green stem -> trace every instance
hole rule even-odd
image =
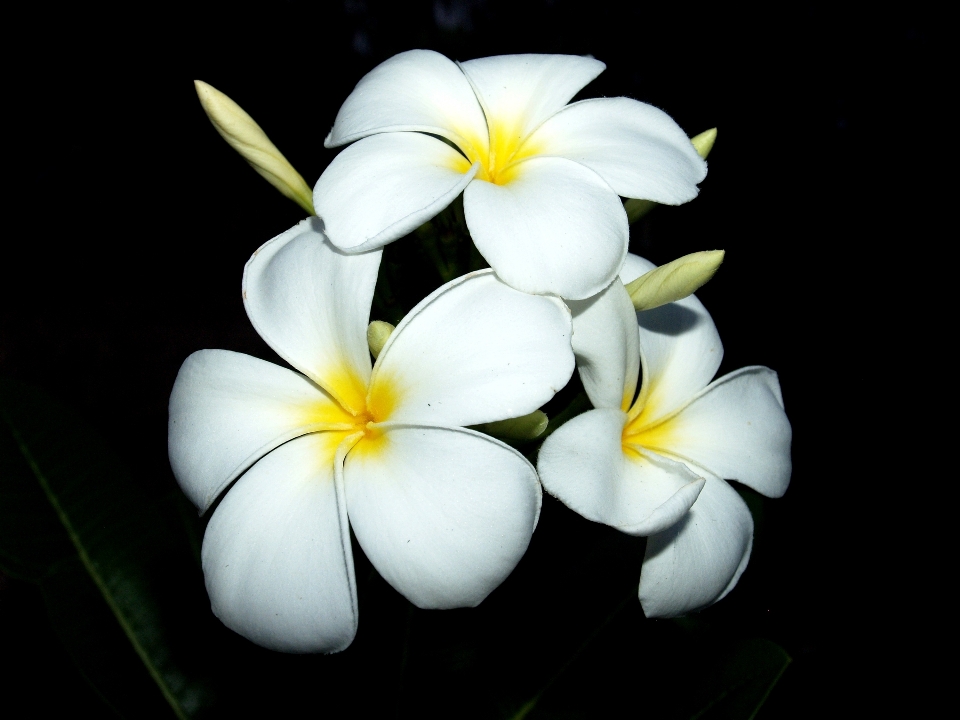
[[[87,552],[69,518],[19,433],[8,418],[4,418],[23,456],[40,485],[74,546],[83,565],[92,579],[126,635],[131,644],[177,717],[181,720],[188,720],[188,717],[166,684],[114,599],[107,584]]]

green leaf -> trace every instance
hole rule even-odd
[[[171,571],[169,529],[156,502],[152,502],[105,444],[80,418],[38,390],[4,379],[0,381],[0,565],[11,574],[40,583],[55,628],[84,673],[111,704],[120,709],[111,692],[125,686],[123,678],[130,668],[129,658],[139,658],[141,675],[144,670],[176,717],[190,718],[210,703],[207,686],[184,667],[199,663],[195,648],[189,648],[163,620],[172,610],[163,593],[190,597],[189,584],[175,568]],[[116,651],[108,636],[96,650],[104,607],[115,623],[110,627],[126,638],[125,653]],[[149,715],[150,699],[140,697],[130,710],[137,716]],[[196,572],[187,552],[185,565]],[[103,685],[105,677],[119,680]]]
[[[706,678],[699,695],[708,699],[691,716],[691,720],[750,720],[754,718],[777,682],[791,662],[791,658],[783,648],[769,640],[756,638],[738,643],[721,661],[712,675]]]

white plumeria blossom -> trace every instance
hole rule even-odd
[[[656,267],[638,256],[629,254],[620,278],[597,297],[570,305],[574,316],[573,346],[584,388],[595,408],[568,421],[543,443],[537,463],[544,488],[582,516],[636,535],[649,535],[639,585],[639,599],[648,617],[674,617],[716,602],[732,590],[747,565],[752,547],[753,521],[745,502],[724,479],[736,480],[769,497],[780,497],[787,489],[791,472],[791,427],[785,413],[777,374],[766,367],[746,367],[711,381],[721,362],[723,349],[713,320],[695,296],[636,314],[623,285]],[[642,384],[634,398],[642,368]]]
[[[661,109],[627,98],[598,98],[568,104],[574,95],[601,73],[606,65],[592,58],[560,55],[495,56],[456,63],[433,51],[413,50],[392,57],[363,77],[341,108],[325,144],[329,148],[354,143],[335,158],[314,187],[314,205],[330,241],[343,250],[360,251],[382,246],[407,234],[448,206],[461,192],[468,229],[480,253],[503,280],[521,291],[577,299],[589,298],[607,286],[620,270],[627,252],[628,221],[619,196],[675,205],[694,199],[707,167],[681,128]]]
[[[569,310],[556,298],[527,295],[510,288],[487,269],[446,283],[416,306],[396,328],[372,366],[365,334],[382,251],[345,255],[329,244],[314,216],[262,246],[246,264],[243,286],[244,305],[256,330],[295,371],[235,352],[205,349],[189,356],[180,370],[170,400],[169,455],[178,483],[202,512],[235,480],[210,518],[201,550],[205,580],[214,613],[229,627],[260,645],[289,652],[334,652],[349,646],[357,629],[357,596],[348,523],[370,561],[392,586],[422,609],[475,606],[503,581],[524,553],[540,515],[541,491],[534,468],[521,454],[495,439],[463,427],[523,415],[541,406],[566,384],[574,368]]]

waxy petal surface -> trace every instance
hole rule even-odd
[[[478,165],[473,166],[458,152],[440,140],[420,133],[397,132],[368,137],[345,149],[328,166],[314,188],[314,205],[324,224],[324,232],[337,247],[354,252],[381,247],[411,232],[444,209],[460,194],[476,173]]]
[[[637,406],[646,405],[643,420],[647,423],[659,419],[679,408],[707,386],[719,367],[723,354],[723,347],[712,318],[697,298],[692,295],[679,301],[657,308],[637,313],[643,370],[641,394],[637,400]],[[620,274],[621,281],[626,284],[658,266],[635,254],[628,254]]]
[[[628,253],[619,274],[622,283],[625,285],[644,274],[656,268],[657,265],[642,257],[632,253]]]
[[[335,456],[340,433],[315,433],[294,440],[278,448],[259,461],[232,487],[212,516],[204,537],[202,556],[206,585],[214,613],[230,628],[259,645],[284,652],[334,652],[345,649],[355,637],[357,625],[357,601],[347,517],[335,480]]]
[[[617,278],[608,287],[590,299],[567,302],[573,316],[573,332],[572,345],[576,358],[577,367],[586,392],[595,408],[629,409],[636,391],[640,366],[638,335],[635,310],[623,283]]]
[[[780,387],[776,373],[768,368],[755,366],[740,369],[717,380],[670,420],[670,447],[664,449],[670,456],[703,468],[714,476],[738,481],[769,497],[781,497],[788,487],[792,468],[790,453],[792,430],[784,410]]]
[[[577,92],[594,79],[605,69],[605,64],[592,58],[564,55],[521,54],[488,57],[462,62],[460,66],[474,88],[488,119],[497,131],[510,133],[524,139],[549,117],[564,107]]]
[[[244,304],[252,324],[263,339],[285,360],[313,380],[349,409],[362,410],[371,367],[366,331],[381,255],[379,251],[356,255],[347,255],[336,249],[320,230],[320,220],[314,217],[306,220],[262,246],[246,264],[243,281]]]
[[[706,387],[716,373],[722,359],[723,347],[712,318],[697,298],[690,296],[681,300],[656,308],[637,313],[643,376],[641,393],[637,402],[644,405],[644,420],[649,423],[661,418],[677,409]]]
[[[596,173],[577,163],[561,158],[531,158],[515,166],[515,175],[505,186],[474,180],[464,191],[464,206],[466,221],[477,248],[501,278],[511,286],[528,293],[541,294],[548,293],[575,300],[588,298],[604,289],[618,273],[626,255],[629,231],[626,214],[618,196]]]
[[[345,144],[372,134],[399,131],[417,131],[431,133],[446,137],[459,145],[463,140],[486,143],[487,133],[484,115],[470,84],[456,64],[441,54],[428,50],[411,50],[394,56],[379,65],[363,77],[341,107],[331,131],[324,143],[327,148]]]
[[[391,404],[388,421],[439,426],[466,426],[521,416],[540,407],[565,385],[574,370],[574,358],[570,347],[571,321],[568,309],[556,298],[527,295],[504,284],[488,269],[446,284],[418,304],[397,327],[382,350],[372,377],[370,407]]]
[[[307,378],[288,369],[242,354],[221,350],[201,350],[190,355],[181,367],[172,392],[169,405],[168,447],[171,466],[181,488],[201,511],[205,511],[227,485],[259,458],[286,441],[317,428],[344,421],[347,416],[331,398]]]
[[[621,445],[621,433],[627,416],[617,409],[596,409],[578,416],[564,424],[545,441],[540,450],[537,465],[543,487],[570,508],[588,519],[615,527],[624,532],[637,535],[656,533],[676,523],[695,502],[704,482],[684,465],[653,454],[625,453]]]
[[[564,157],[589,167],[604,179],[620,196],[646,199],[666,204],[677,205],[693,199],[698,193],[697,185],[706,175],[706,163],[699,156],[685,133],[666,113],[650,105],[626,98],[599,98],[574,103],[549,118],[526,142],[540,154]]]
[[[736,584],[748,563],[752,546],[753,520],[745,503],[731,486],[721,479],[709,478],[691,511],[673,527],[648,539],[639,587],[639,599],[647,617],[675,617],[706,606],[723,598]]]
[[[540,513],[541,493],[534,469],[519,453],[493,439],[470,430],[393,426],[367,450],[364,440],[348,454],[343,473],[349,518],[360,546],[381,575],[399,592],[420,608],[451,608],[477,605],[508,576],[526,550]]]

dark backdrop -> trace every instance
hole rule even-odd
[[[864,686],[851,683],[851,668],[865,663],[885,566],[863,534],[865,468],[861,436],[870,425],[865,399],[870,368],[852,357],[877,338],[866,311],[857,263],[878,237],[869,184],[885,131],[923,125],[909,107],[925,99],[911,79],[927,60],[927,22],[918,12],[866,26],[858,14],[823,5],[772,6],[759,12],[611,5],[601,2],[476,0],[399,3],[349,0],[343,2],[201,3],[187,7],[155,3],[101,9],[88,6],[29,11],[13,28],[23,49],[8,67],[8,221],[0,277],[0,373],[44,387],[106,436],[156,503],[170,503],[178,492],[166,459],[166,404],[179,364],[199,348],[224,348],[276,359],[248,324],[239,295],[242,265],[258,246],[299,221],[302,212],[259,178],[214,132],[196,100],[192,80],[203,78],[248,110],[311,185],[335,154],[321,145],[341,102],[364,73],[398,51],[425,46],[459,60],[512,52],[592,53],[608,68],[581,96],[627,95],[663,108],[691,135],[717,125],[720,134],[698,200],[682,208],[659,208],[632,229],[631,250],[660,263],[699,249],[725,248],[727,260],[715,279],[699,293],[718,325],[726,351],[721,373],[752,363],[777,369],[794,431],[794,476],[785,498],[765,502],[751,564],[733,594],[699,616],[704,623],[779,642],[795,659],[760,717],[798,716],[858,697]],[[599,586],[630,590],[638,576],[643,544],[625,544],[547,500],[540,529],[517,573],[473,616],[457,614],[456,630],[468,636],[495,623],[516,646],[542,641],[551,625],[598,623],[605,611],[591,600]],[[32,585],[0,578],[0,617],[5,655],[19,658],[10,687],[32,687],[50,707],[95,707],[97,702],[61,648]],[[244,702],[266,709],[266,697],[286,696],[291,706],[315,692],[326,698],[316,660],[294,658],[255,678]],[[373,632],[399,633],[407,610],[386,588],[367,590],[358,646]],[[579,543],[611,546],[619,555],[591,573],[576,564]],[[604,653],[644,654],[642,636],[604,645]],[[882,81],[898,99],[880,113],[871,89]],[[229,647],[242,657],[262,658],[239,640]],[[424,618],[425,638],[448,621]],[[662,658],[683,673],[684,657]],[[52,682],[65,690],[51,695],[39,689]],[[541,636],[509,627],[540,626]],[[428,268],[418,282],[437,285]]]

